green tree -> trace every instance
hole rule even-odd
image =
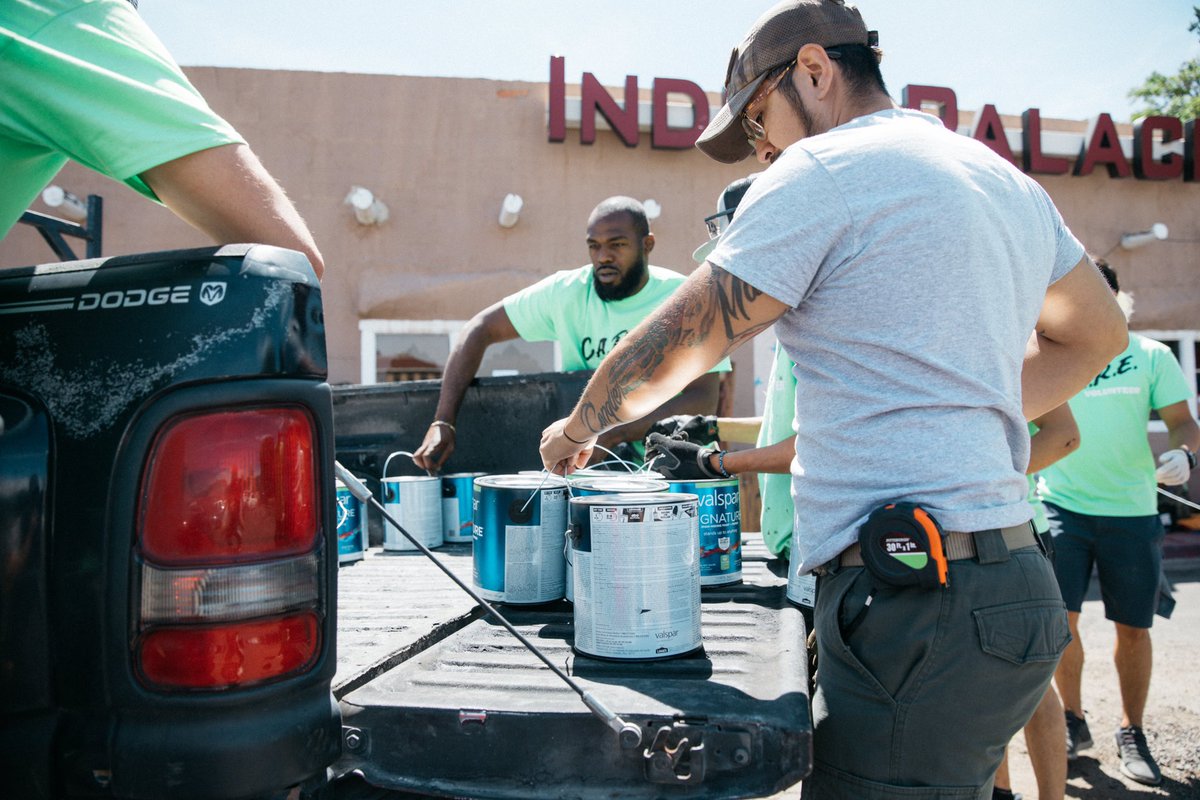
[[[1183,62],[1177,74],[1168,76],[1154,71],[1141,86],[1133,89],[1128,93],[1129,99],[1140,100],[1146,104],[1146,108],[1133,114],[1133,120],[1153,115],[1165,115],[1187,120],[1200,118],[1200,57]],[[1195,19],[1189,26],[1189,30],[1200,35],[1200,7],[1193,6]]]

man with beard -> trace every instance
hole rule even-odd
[[[477,313],[464,327],[447,360],[434,419],[413,459],[417,466],[432,473],[440,470],[455,448],[455,423],[466,389],[477,372],[485,350],[492,344],[519,338],[529,341],[558,341],[564,371],[594,370],[620,339],[660,305],[686,279],[680,273],[646,263],[655,243],[642,203],[629,197],[618,196],[605,199],[589,214],[586,243],[592,265],[559,271]],[[704,374],[643,419],[609,430],[597,443],[610,449],[622,442],[640,443],[653,420],[676,414],[714,414],[717,405],[719,376],[714,373],[730,371],[727,359],[712,372]]]
[[[815,621],[819,666],[812,703],[813,771],[803,784],[805,800],[917,797],[988,800],[1003,747],[1038,706],[1070,635],[1054,571],[1033,534],[1026,476],[1031,446],[1026,420],[1041,416],[1079,392],[1129,341],[1118,305],[1043,188],[981,143],[948,130],[933,116],[895,107],[882,80],[878,39],[846,0],[783,0],[761,17],[729,57],[724,104],[696,143],[703,152],[727,164],[755,155],[764,166],[712,253],[669,300],[628,335],[598,368],[572,414],[543,431],[542,464],[561,474],[587,463],[596,436],[647,411],[771,324],[795,366],[797,439],[791,473],[796,512],[791,568],[818,575]]]

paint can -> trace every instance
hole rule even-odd
[[[627,493],[666,492],[670,490],[667,481],[631,475],[611,474],[607,476],[589,476],[582,478],[576,478],[577,472],[567,478],[574,496],[591,496],[603,494],[623,494]]]
[[[355,562],[364,558],[366,546],[365,519],[360,502],[340,479],[335,479],[336,491],[336,525],[338,545],[338,558],[339,564]]]
[[[649,661],[691,654],[702,647],[699,554],[696,545],[698,534],[698,496],[678,493],[646,493],[625,495],[599,495],[573,498],[570,502],[569,548],[574,566],[574,651],[597,658],[625,661]]]
[[[670,491],[693,494],[699,498],[699,542],[701,585],[705,588],[739,583],[742,579],[740,492],[737,478],[724,479],[689,481],[670,481]]]
[[[447,543],[468,543],[473,541],[472,527],[473,487],[474,479],[483,476],[483,472],[449,474],[441,476],[443,541]]]
[[[669,492],[669,484],[663,480],[658,480],[637,475],[593,470],[591,474],[579,478],[580,472],[573,473],[567,478],[573,496],[592,496],[604,494],[617,494],[661,492]],[[565,543],[566,570],[565,581],[565,599],[573,602],[574,595],[571,558],[569,551],[569,543]]]
[[[566,482],[561,477],[543,474],[539,475],[494,475],[475,478],[473,489],[473,584],[483,599],[512,604],[537,604],[562,599],[564,595],[565,575],[563,539],[566,528]]]
[[[441,508],[441,482],[438,477],[428,476],[383,477],[381,484],[385,508],[408,533],[427,548],[436,548],[443,544]],[[386,522],[383,550],[388,551],[414,551],[418,549],[390,522]]]
[[[616,477],[662,480],[666,477],[660,473],[649,470],[628,471],[617,469],[602,469],[594,467],[585,467],[574,472],[567,476],[569,480],[592,478],[611,478]]]

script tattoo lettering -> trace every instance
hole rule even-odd
[[[722,269],[712,267],[701,291],[682,292],[669,299],[655,319],[634,339],[624,338],[621,347],[611,352],[605,364],[608,369],[606,395],[598,404],[591,400],[582,400],[579,407],[581,419],[590,432],[597,433],[624,422],[619,413],[625,397],[646,382],[663,362],[668,349],[697,347],[706,341],[717,326],[727,339],[726,354],[773,324],[774,319],[764,323],[751,323],[751,305],[764,293]]]

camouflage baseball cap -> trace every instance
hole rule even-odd
[[[713,159],[726,163],[735,163],[754,153],[740,124],[740,117],[768,72],[795,59],[800,48],[811,43],[827,47],[846,44],[868,45],[872,38],[857,8],[843,0],[783,0],[762,15],[731,54],[725,84],[726,102],[695,143],[698,148]]]

